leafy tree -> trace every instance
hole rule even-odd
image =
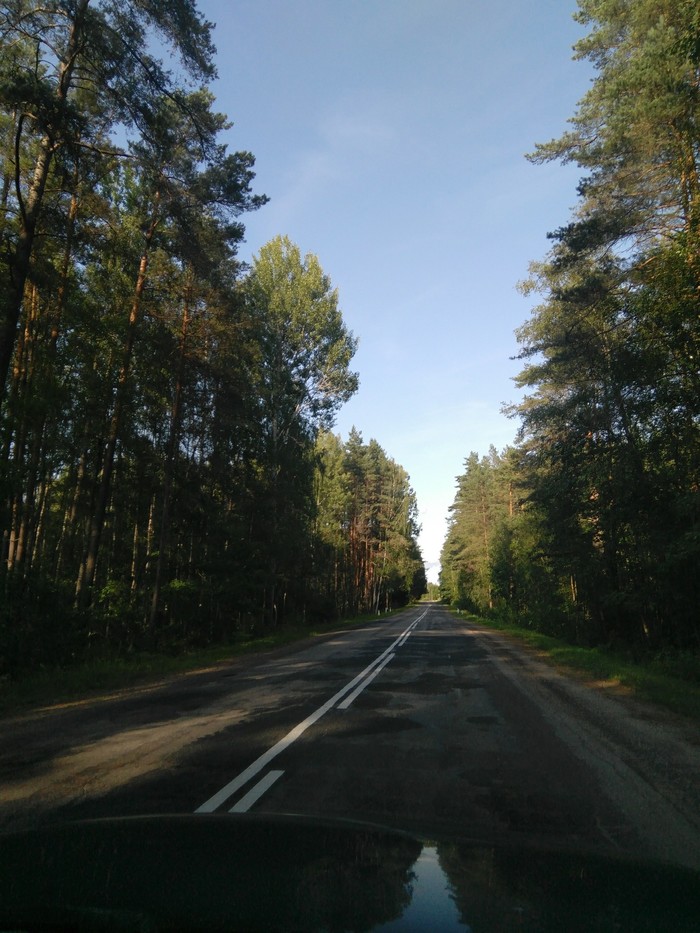
[[[317,488],[319,493],[318,534],[332,558],[332,580],[338,614],[377,611],[406,603],[410,597],[418,598],[425,590],[425,571],[417,541],[418,532],[416,499],[405,470],[388,456],[375,440],[365,444],[360,433],[354,428],[344,445],[327,435],[321,435],[318,448],[319,459]]]
[[[572,129],[556,140],[537,147],[534,159],[573,161],[589,172],[578,188],[581,196],[577,222],[559,232],[576,252],[587,241],[601,245],[634,243],[637,248],[680,233],[697,243],[700,196],[697,155],[698,68],[700,64],[698,9],[691,0],[579,0],[579,11],[574,18],[592,29],[575,47],[577,57],[590,60],[598,74],[571,121]]]
[[[266,201],[250,193],[253,159],[249,153],[228,154],[218,137],[228,125],[205,88],[190,89],[214,76],[209,27],[189,0],[124,4],[83,0],[77,3],[5,3],[0,20],[0,72],[3,260],[6,280],[0,317],[0,363],[12,366],[2,404],[0,475],[4,606],[0,614],[0,665],[7,631],[11,665],[61,641],[71,656],[86,650],[88,637],[108,648],[132,645],[145,624],[173,618],[172,609],[184,592],[202,594],[191,582],[207,562],[213,510],[211,461],[192,452],[212,449],[211,411],[228,395],[240,398],[252,337],[232,353],[222,330],[240,327],[236,249],[244,232],[238,216]],[[45,619],[35,597],[44,591],[76,630],[57,637],[37,634]],[[171,75],[149,50],[158,44],[176,53],[181,69]],[[177,498],[188,483],[208,494],[193,497],[200,510]],[[82,612],[69,609],[76,587]],[[242,492],[238,475],[230,494]]]
[[[492,446],[487,457],[480,458],[473,451],[465,462],[465,471],[457,480],[458,484],[454,502],[450,509],[452,513],[441,557],[441,589],[446,598],[459,607],[479,611],[487,611],[494,607],[494,599],[491,575],[492,552],[496,530],[510,508],[510,486],[503,482],[504,460]]]
[[[268,555],[264,603],[269,617],[276,621],[280,614],[280,601],[286,605],[288,591],[303,573],[297,562],[300,554],[308,553],[313,497],[313,446],[319,429],[332,425],[334,411],[356,391],[358,377],[348,369],[357,344],[342,320],[337,294],[314,255],[301,256],[299,248],[282,235],[267,243],[255,258],[243,292],[250,317],[257,321],[261,337],[260,360],[253,389],[256,396],[261,430],[257,460],[258,472],[256,497],[266,505],[253,517],[257,545]]]
[[[4,280],[0,310],[0,388],[4,388],[12,358],[27,282],[35,255],[36,241],[46,220],[48,187],[53,164],[82,149],[111,159],[115,147],[103,151],[105,130],[119,126],[147,135],[152,130],[152,118],[164,96],[176,102],[180,92],[172,77],[148,51],[148,37],[155,36],[178,54],[184,71],[196,82],[214,77],[210,25],[201,18],[192,0],[168,0],[156,3],[146,0],[128,4],[82,0],[72,3],[17,0],[5,4],[0,22],[0,48],[3,62],[0,100],[6,113],[13,115],[12,195],[6,190],[6,202],[15,223],[5,225]],[[80,105],[89,99],[91,108]]]
[[[192,250],[192,238],[202,229],[203,221],[194,219],[201,213],[214,225],[233,256],[237,242],[243,235],[239,224],[231,223],[225,212],[234,217],[263,203],[263,199],[252,197],[249,186],[252,177],[250,156],[227,157],[224,148],[215,144],[216,137],[225,124],[225,116],[210,112],[211,96],[198,91],[187,99],[184,120],[182,111],[166,100],[153,124],[152,139],[133,147],[143,170],[142,186],[139,195],[144,234],[129,307],[120,367],[117,380],[85,557],[81,567],[76,589],[79,598],[93,586],[102,531],[110,494],[111,477],[123,416],[144,293],[147,284],[151,254],[164,219],[168,218],[165,234],[171,254],[186,245],[178,259],[185,263]],[[156,611],[161,565],[158,561],[153,616]],[[166,483],[166,516],[161,525],[167,525],[167,497],[170,488]],[[177,432],[178,411],[170,430]],[[173,433],[170,446],[173,453],[177,438]]]
[[[348,369],[358,343],[344,324],[338,305],[338,296],[313,253],[302,258],[299,248],[286,237],[278,236],[265,245],[254,259],[246,290],[250,306],[259,317],[264,332],[263,377],[261,397],[273,439],[280,440],[296,420],[312,431],[331,425],[334,413],[357,390],[357,375]]]
[[[284,236],[263,246],[249,271],[236,258],[243,231],[241,216],[267,200],[251,193],[253,157],[247,152],[229,153],[219,140],[228,123],[205,86],[214,75],[210,29],[191,0],[116,2],[112,0],[12,0],[0,10],[0,271],[6,286],[0,293],[0,515],[3,539],[0,569],[0,676],[41,663],[63,663],[155,645],[174,649],[228,637],[235,631],[294,618],[383,609],[421,594],[426,581],[417,542],[416,503],[406,472],[373,441],[365,445],[357,432],[344,444],[328,433],[338,408],[357,388],[357,375],[349,368],[357,343],[343,321],[336,292],[313,254],[305,256]],[[172,52],[180,67],[171,73],[152,52],[159,47]]]
[[[697,644],[699,632],[692,608],[699,594],[689,568],[696,558],[700,448],[698,444],[697,322],[699,189],[698,182],[698,12],[695,4],[679,0],[624,2],[580,0],[578,19],[592,30],[577,46],[577,54],[591,61],[599,74],[577,109],[569,133],[537,149],[534,159],[574,161],[588,172],[579,185],[580,200],[572,222],[553,233],[554,246],[546,262],[533,268],[532,284],[545,298],[519,335],[527,363],[519,382],[533,392],[517,410],[522,420],[523,479],[561,594],[569,587],[568,606],[576,606],[576,636],[652,646]]]

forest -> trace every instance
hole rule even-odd
[[[148,650],[179,651],[302,620],[327,619],[389,609],[423,593],[426,580],[417,540],[417,504],[407,473],[374,441],[354,430],[346,442],[332,433],[335,412],[358,388],[358,375],[350,369],[357,342],[343,320],[337,292],[314,254],[305,254],[283,234],[262,246],[248,266],[237,259],[246,213],[262,207],[268,198],[253,191],[254,159],[249,152],[229,152],[221,136],[231,126],[208,88],[215,75],[212,29],[192,0],[45,0],[10,0],[0,12],[0,528],[0,677],[11,677],[41,665],[61,665]]]
[[[669,650],[697,653],[700,646],[700,224],[700,6],[692,0],[579,0],[577,19],[588,31],[575,48],[576,57],[592,64],[595,77],[562,136],[535,148],[531,161],[572,163],[582,170],[576,205],[569,222],[550,234],[551,250],[544,260],[533,264],[523,290],[541,301],[518,333],[524,397],[510,412],[520,425],[516,444],[502,452],[471,453],[460,476],[442,554],[442,597],[461,607],[520,620],[533,628],[586,645],[626,646],[639,653]]]

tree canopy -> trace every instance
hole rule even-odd
[[[192,1],[11,0],[0,11],[0,278],[0,529],[0,677],[43,663],[62,663],[156,647],[174,650],[293,620],[391,606],[418,589],[422,565],[415,540],[415,501],[406,474],[375,445],[372,492],[355,493],[376,515],[360,575],[350,573],[350,517],[333,513],[337,490],[327,479],[334,416],[359,385],[351,366],[357,342],[343,321],[337,292],[314,254],[305,255],[284,235],[262,246],[249,269],[237,259],[245,213],[262,207],[268,198],[253,192],[254,158],[249,152],[229,152],[222,140],[229,118],[217,112],[209,85],[215,74],[212,28]],[[337,480],[344,489],[348,467],[342,454]],[[154,49],[171,56],[167,68]]]
[[[567,632],[579,641],[623,643],[647,650],[666,646],[697,649],[699,643],[697,562],[700,557],[700,414],[698,296],[700,289],[700,15],[697,4],[684,0],[579,0],[578,20],[591,29],[576,47],[576,55],[592,62],[597,74],[562,137],[537,147],[532,160],[563,160],[583,168],[573,220],[550,235],[554,246],[544,261],[534,264],[524,289],[543,299],[518,333],[524,367],[517,382],[529,392],[512,413],[521,420],[517,449],[507,454],[519,506],[500,522],[498,548],[482,556],[493,593],[500,587],[501,609],[526,614],[536,625]],[[459,558],[453,542],[463,524],[461,484],[443,566],[444,585],[454,599],[450,581]],[[471,464],[463,480],[473,486],[477,464]],[[505,467],[494,462],[488,466],[496,482]]]

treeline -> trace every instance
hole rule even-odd
[[[0,385],[2,389],[0,431],[0,676],[41,663],[60,663],[147,647],[177,647],[227,638],[237,631],[343,612],[383,608],[421,588],[422,563],[416,546],[415,501],[404,472],[377,445],[353,435],[345,446],[329,432],[337,409],[357,388],[357,376],[349,368],[357,343],[343,322],[336,291],[315,258],[281,236],[262,247],[248,269],[236,257],[244,232],[241,216],[267,200],[251,191],[254,161],[250,152],[229,153],[220,139],[228,118],[216,112],[208,84],[214,75],[211,29],[191,0],[37,2],[4,3],[0,20]],[[172,71],[151,52],[153,48],[169,51]]]
[[[344,445],[334,434],[321,434],[317,442],[318,464],[315,481],[317,558],[316,565],[323,571],[317,582],[318,591],[324,593],[330,609],[341,615],[383,611],[406,604],[410,598],[419,598],[428,588],[425,570],[418,544],[417,502],[407,472],[388,456],[374,439],[365,445],[360,434],[354,428]]]
[[[448,598],[483,609],[491,607],[529,618],[534,625],[591,643],[619,643],[653,649],[666,646],[697,650],[700,640],[700,272],[700,7],[685,0],[580,0],[577,18],[591,30],[576,46],[577,55],[593,64],[597,74],[563,137],[536,148],[533,160],[573,162],[585,170],[572,222],[550,235],[554,246],[546,260],[534,266],[525,290],[540,293],[542,302],[519,332],[524,367],[518,382],[530,392],[513,412],[521,421],[517,448],[500,456],[470,457],[460,482],[443,557],[443,591]]]

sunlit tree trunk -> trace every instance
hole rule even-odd
[[[41,138],[30,184],[25,199],[21,193],[19,159],[22,134],[26,118],[23,114],[17,121],[15,151],[15,192],[19,207],[19,228],[16,244],[9,261],[9,278],[3,300],[0,304],[0,392],[3,397],[14,350],[16,336],[34,245],[37,226],[42,208],[46,185],[54,155],[61,142],[54,134],[47,133]],[[72,26],[66,47],[59,64],[56,91],[56,104],[58,109],[64,107],[67,101],[78,56],[81,50],[84,19],[89,0],[78,0],[73,15]]]
[[[170,511],[172,487],[178,456],[185,376],[192,295],[192,274],[190,270],[185,291],[178,352],[178,363],[170,419],[170,428],[166,451],[160,520],[154,578],[149,619],[149,629],[152,635],[156,627],[164,569],[167,565],[170,525]]]
[[[122,424],[122,420],[127,394],[141,304],[147,277],[151,245],[160,217],[160,196],[156,193],[152,212],[144,243],[134,294],[129,313],[123,356],[115,393],[113,408],[107,435],[95,504],[90,520],[86,553],[80,569],[76,586],[76,597],[80,605],[88,605],[91,600],[91,592],[94,585],[101,539],[111,490],[111,481],[117,444]]]

